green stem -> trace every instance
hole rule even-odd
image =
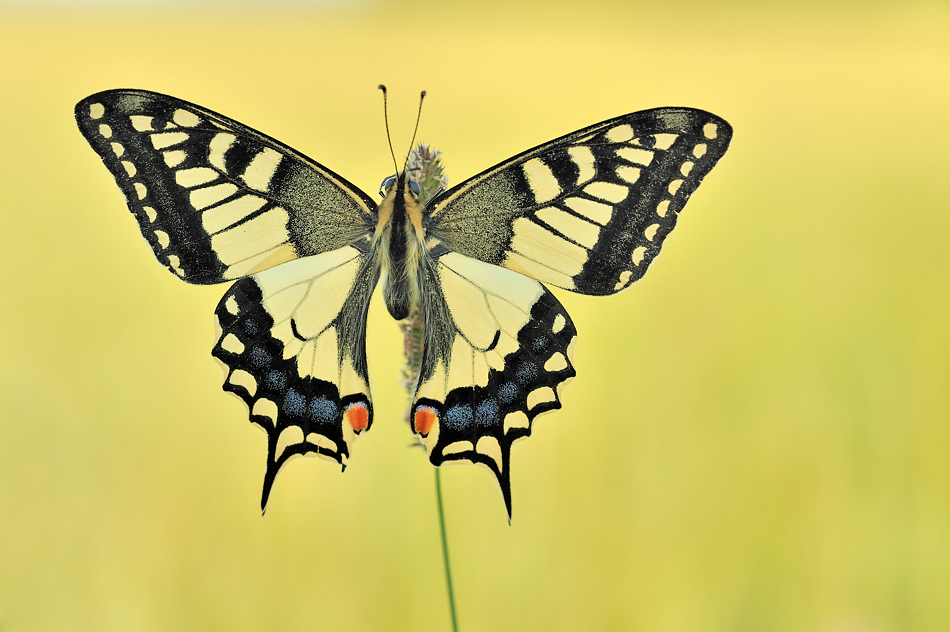
[[[440,468],[434,468],[437,503],[443,558],[446,578],[453,632],[458,632],[458,627],[449,558],[441,489]]]

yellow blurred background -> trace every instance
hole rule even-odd
[[[513,522],[509,527],[497,485],[485,470],[467,465],[444,469],[443,482],[461,630],[546,630],[887,632],[950,629],[950,12],[947,3],[557,2],[377,2],[190,8],[184,3],[100,8],[0,4],[0,592],[0,631],[448,630],[449,620],[438,538],[432,468],[404,425],[399,332],[379,303],[370,312],[369,355],[377,415],[372,431],[357,443],[346,472],[317,460],[297,460],[285,469],[262,519],[258,507],[266,446],[238,399],[221,392],[221,372],[209,353],[214,340],[212,311],[225,288],[186,286],[156,264],[110,175],[79,134],[71,114],[76,101],[98,90],[129,86],[167,92],[235,118],[298,148],[373,194],[391,170],[377,83],[388,84],[394,145],[408,145],[420,89],[429,91],[419,137],[443,151],[452,183],[540,142],[616,115],[655,106],[684,105],[711,110],[735,126],[733,146],[688,204],[662,255],[642,282],[616,297],[596,298],[557,292],[578,326],[577,378],[566,391],[564,409],[542,419],[513,452]]]

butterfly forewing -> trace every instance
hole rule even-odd
[[[362,192],[323,166],[263,134],[209,110],[169,96],[138,90],[114,90],[91,95],[76,106],[75,114],[82,133],[112,172],[156,257],[174,273],[190,283],[212,283],[236,279],[290,260],[344,247],[372,229],[374,203]]]
[[[560,408],[560,390],[576,375],[571,361],[576,332],[569,316],[553,295],[538,282],[516,273],[453,252],[440,257],[425,274],[427,337],[420,377],[410,414],[414,430],[428,447],[431,462],[438,465],[447,461],[466,460],[486,466],[497,476],[510,515],[510,452],[513,441],[530,434],[533,420],[540,414]]]
[[[212,353],[226,368],[225,389],[238,395],[249,407],[251,421],[261,426],[268,434],[268,455],[262,506],[266,503],[272,485],[283,464],[296,455],[317,454],[344,464],[353,439],[371,424],[373,414],[366,363],[365,324],[369,300],[376,282],[371,258],[350,246],[335,251],[299,259],[241,280],[230,287],[215,311],[221,335]]]
[[[555,286],[586,294],[603,295],[623,290],[643,275],[661,247],[688,198],[727,149],[732,129],[724,120],[698,109],[664,108],[633,113],[592,126],[534,148],[479,175],[453,189],[432,204],[428,221],[431,231],[452,250],[518,272]]]

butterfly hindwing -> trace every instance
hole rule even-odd
[[[511,443],[530,434],[534,418],[543,413],[560,408],[560,391],[575,375],[571,360],[576,333],[572,320],[554,296],[540,283],[522,275],[454,252],[439,257],[424,273],[427,290],[425,310],[426,341],[419,381],[411,409],[411,424],[429,450],[431,462],[437,466],[449,461],[466,460],[489,467],[499,482],[510,515],[510,462]]]
[[[542,145],[498,165],[453,188],[430,204],[428,222],[431,232],[451,250],[507,268],[555,286],[585,294],[602,295],[621,291],[640,278],[659,251],[667,234],[674,228],[678,212],[728,147],[732,132],[727,122],[705,111],[685,108],[663,108],[633,113],[591,126]]]
[[[240,280],[227,291],[215,311],[221,333],[212,353],[226,368],[224,389],[237,395],[248,405],[251,421],[261,426],[268,435],[268,456],[262,502],[264,508],[274,481],[282,466],[293,456],[315,454],[345,464],[354,437],[371,425],[373,414],[366,363],[365,328],[368,303],[377,279],[370,258],[353,247],[298,259]]]
[[[88,97],[75,106],[76,119],[84,136],[112,172],[156,257],[180,278],[193,283],[212,283],[236,279],[293,259],[341,248],[372,229],[374,203],[354,186],[316,162],[269,137],[217,113],[176,98],[140,90],[111,90]]]

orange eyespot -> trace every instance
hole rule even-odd
[[[369,414],[366,405],[358,402],[350,405],[344,410],[344,417],[356,433],[363,431],[368,427]]]
[[[415,432],[424,436],[427,436],[433,425],[438,419],[438,414],[433,408],[426,406],[421,406],[416,409],[414,416],[414,428]]]

